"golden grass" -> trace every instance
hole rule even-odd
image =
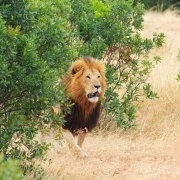
[[[109,132],[105,134],[101,133],[97,134],[89,134],[84,143],[84,148],[89,156],[88,158],[79,158],[72,153],[68,148],[66,144],[60,146],[56,144],[55,146],[59,151],[59,153],[53,152],[49,152],[48,157],[52,159],[52,164],[47,163],[43,164],[46,174],[44,180],[117,180],[176,180],[180,179],[180,103],[180,96],[179,85],[176,79],[178,71],[180,68],[177,60],[178,50],[180,47],[180,18],[170,12],[158,13],[147,12],[145,15],[144,29],[142,33],[142,37],[151,37],[153,32],[161,32],[165,33],[166,39],[166,44],[160,50],[154,50],[150,56],[151,59],[154,55],[160,55],[162,58],[162,62],[154,68],[148,81],[152,84],[153,89],[159,93],[160,98],[154,101],[146,100],[142,103],[138,105],[137,120],[137,129],[129,132]]]

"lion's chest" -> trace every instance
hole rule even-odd
[[[66,129],[67,129],[73,133],[74,133],[74,131],[78,129],[82,129],[87,128],[89,132],[90,131],[97,125],[98,119],[100,114],[100,110],[101,102],[98,102],[94,108],[87,114],[86,109],[88,112],[88,109],[87,108],[83,108],[79,105],[76,102],[71,109],[71,114],[66,114],[64,118],[67,121],[63,124],[63,128]]]

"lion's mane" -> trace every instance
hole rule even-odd
[[[65,85],[66,91],[71,94],[71,100],[74,104],[71,108],[71,113],[66,113],[64,119],[67,121],[63,124],[63,128],[69,130],[73,135],[77,129],[82,129],[87,128],[88,131],[91,131],[97,124],[100,113],[101,101],[103,96],[106,89],[105,67],[103,63],[93,58],[89,57],[84,57],[74,61],[69,69],[68,75],[63,78],[63,82]],[[101,87],[101,91],[98,95],[98,101],[96,102],[90,102],[87,97],[87,95],[85,92],[84,87],[88,86],[88,84],[84,84],[82,80],[83,73],[86,69],[86,73],[88,70],[91,71],[94,69],[97,70],[101,77],[99,81]]]

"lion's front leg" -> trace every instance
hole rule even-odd
[[[79,147],[80,146],[82,149],[82,145],[84,141],[86,134],[87,133],[82,133],[84,134],[80,134],[76,136],[75,137],[76,140]]]
[[[77,143],[81,148],[84,141],[86,134],[88,131],[88,129],[86,128],[82,129],[79,129],[75,131],[75,134],[74,132],[77,142]]]
[[[86,134],[85,133],[83,134],[75,135],[74,137],[76,145],[80,148],[83,153],[82,152],[82,157],[87,157],[87,155],[82,148],[82,145],[84,141]]]
[[[71,132],[67,131],[63,131],[62,133],[67,142],[67,143],[69,147],[69,148],[73,149],[78,153],[80,153],[82,157],[86,157],[87,155],[83,152],[82,148],[78,145],[78,143],[76,139],[77,138],[73,136]]]

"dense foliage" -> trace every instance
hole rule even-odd
[[[1,11],[0,26],[0,67],[1,65],[0,77],[0,152],[4,154],[5,159],[13,158],[22,160],[22,167],[25,173],[32,170],[35,158],[43,158],[45,151],[50,146],[47,144],[39,144],[34,138],[37,133],[39,128],[43,128],[44,124],[47,124],[51,122],[55,125],[61,125],[62,121],[62,117],[54,118],[50,110],[51,106],[56,103],[64,103],[65,99],[63,87],[55,88],[54,87],[58,79],[65,71],[70,62],[74,57],[75,50],[73,48],[77,42],[72,42],[70,36],[71,32],[68,21],[62,17],[61,6],[64,6],[60,2],[50,1],[16,1],[10,0],[1,2],[0,7]],[[66,7],[62,7],[62,9],[66,9]]]
[[[146,84],[146,80],[152,68],[161,58],[155,57],[153,62],[148,59],[148,54],[151,49],[162,46],[164,39],[164,35],[154,33],[152,39],[143,39],[139,33],[143,28],[142,22],[143,22],[144,7],[140,4],[134,6],[132,0],[113,0],[115,1],[107,0],[102,1],[94,0],[83,0],[79,1],[71,0],[8,0],[6,1],[0,1],[0,67],[1,65],[0,77],[0,153],[3,153],[5,159],[13,158],[21,160],[21,166],[25,173],[29,171],[33,170],[36,158],[44,158],[45,151],[49,148],[49,144],[41,144],[34,139],[39,129],[43,128],[45,124],[50,124],[56,127],[60,126],[63,122],[63,118],[61,114],[54,117],[50,109],[53,104],[67,104],[66,97],[63,85],[55,89],[55,85],[65,72],[71,61],[81,56],[92,56],[104,60],[107,66],[107,72],[108,88],[103,103],[103,119],[116,121],[117,125],[126,129],[132,127],[136,112],[134,102],[139,100],[142,95],[148,98],[153,98],[158,97],[156,93],[152,92],[150,84]]]
[[[135,4],[137,4],[137,2],[140,2],[144,4],[146,9],[153,8],[155,8],[157,10],[163,11],[167,9],[168,8],[173,5],[173,6],[176,5],[174,6],[178,8],[179,6],[180,8],[179,0],[135,0],[134,3]]]
[[[21,180],[22,178],[22,172],[19,167],[18,164],[19,166],[19,162],[17,160],[13,160],[9,159],[8,161],[4,161],[4,159],[2,155],[0,155],[0,179],[3,180]]]
[[[118,0],[114,1],[107,0],[105,1],[89,0],[84,0],[80,1],[72,1],[71,7],[73,11],[70,19],[71,24],[74,28],[75,32],[81,40],[83,46],[79,48],[79,55],[87,54],[105,60],[107,67],[107,77],[109,86],[106,92],[103,107],[104,114],[103,119],[114,120],[117,122],[117,126],[125,127],[125,129],[133,127],[133,120],[135,119],[136,109],[133,102],[138,100],[139,96],[144,95],[149,98],[153,98],[158,97],[156,93],[152,92],[150,84],[146,84],[146,80],[154,64],[161,60],[158,56],[154,58],[154,62],[150,62],[148,59],[148,54],[152,48],[162,46],[164,39],[164,35],[155,33],[153,35],[153,39],[142,39],[140,33],[143,27],[142,25],[143,19],[144,9],[142,5],[138,4],[133,8],[133,1],[121,1],[120,4]]]

